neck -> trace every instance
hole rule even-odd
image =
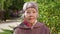
[[[36,19],[34,23],[30,23],[26,20],[24,20],[24,23],[29,27],[34,26],[37,22],[37,21]]]

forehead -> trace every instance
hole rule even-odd
[[[26,11],[36,11],[36,9],[34,8],[27,8]]]

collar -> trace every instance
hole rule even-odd
[[[31,27],[26,26],[23,22],[21,24],[14,28],[14,29],[18,28],[23,29],[34,29],[39,28],[43,26],[43,24],[39,22],[37,22]]]
[[[29,21],[25,20],[22,22],[28,27],[34,28],[32,27],[37,23],[37,19],[35,22],[36,23],[31,24],[27,22]]]

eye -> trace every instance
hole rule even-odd
[[[33,13],[36,13],[34,10]]]
[[[29,13],[31,12],[26,12]]]
[[[35,13],[34,11],[33,13]]]

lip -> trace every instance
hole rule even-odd
[[[33,20],[35,18],[29,18],[29,20]]]

